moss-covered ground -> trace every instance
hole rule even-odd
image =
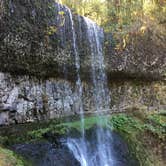
[[[17,155],[12,151],[5,148],[0,147],[0,166],[31,166],[30,162],[25,161],[23,158]]]
[[[103,127],[107,125],[114,131],[120,134],[125,140],[128,144],[131,152],[139,161],[141,166],[165,166],[165,158],[164,158],[166,143],[166,111],[154,112],[147,113],[138,111],[132,111],[134,112],[115,114],[102,117],[102,121],[100,121],[98,117],[94,116],[88,117],[84,119],[85,129],[87,130],[97,124],[101,124]],[[24,126],[18,129],[19,132],[14,131],[12,134],[10,132],[0,137],[1,145],[4,146],[11,147],[9,146],[16,143],[29,142],[34,142],[43,140],[47,141],[47,138],[45,136],[46,132],[56,136],[63,136],[67,135],[67,133],[73,129],[80,131],[81,127],[80,120],[76,118],[77,120],[71,118],[71,122],[64,122],[64,118],[62,121],[58,120],[52,120],[43,124],[30,124],[31,127],[26,127],[26,131]],[[0,162],[5,162],[6,155],[10,156],[6,158],[11,158],[12,160],[11,164],[7,164],[12,166],[12,162],[17,162],[17,160],[13,158],[14,153],[10,151],[2,149],[0,152],[0,157],[5,159]],[[17,165],[23,164],[19,159]],[[0,163],[3,166],[7,166],[5,165]]]

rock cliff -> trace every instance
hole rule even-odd
[[[5,124],[21,123],[30,122],[49,119],[61,117],[69,115],[74,115],[79,114],[77,107],[77,101],[78,97],[75,88],[75,84],[72,83],[63,79],[52,78],[45,80],[40,80],[34,77],[26,76],[15,76],[8,74],[0,73],[0,125]],[[158,110],[162,110],[166,109],[166,87],[164,83],[157,82],[155,83],[134,82],[112,82],[109,86],[111,90],[110,95],[112,96],[110,106],[111,110],[107,110],[110,112],[129,111],[140,110],[145,111],[149,110],[153,111]],[[85,113],[90,114],[94,112],[93,91],[91,86],[84,82],[83,85],[83,97],[82,97]]]
[[[75,91],[75,82],[77,74],[77,69],[75,55],[75,51],[79,55],[80,61],[80,73],[81,79],[85,81],[83,84],[83,103],[86,113],[90,113],[94,111],[92,99],[93,92],[91,86],[91,67],[100,68],[100,63],[97,63],[92,66],[93,59],[91,55],[95,58],[96,53],[102,51],[101,45],[104,49],[104,44],[108,41],[105,47],[105,57],[106,71],[109,79],[118,78],[127,78],[131,77],[136,78],[139,76],[152,79],[163,79],[163,70],[157,70],[156,66],[153,70],[144,70],[144,65],[136,67],[139,60],[133,57],[134,51],[132,55],[126,54],[122,57],[115,54],[111,49],[110,40],[107,34],[104,37],[103,29],[92,21],[84,17],[72,13],[70,9],[51,0],[0,0],[0,89],[0,125],[15,123],[22,123],[30,121],[40,120],[53,118],[61,116],[77,114],[77,95]],[[154,85],[150,86],[136,88],[136,99],[132,96],[134,89],[133,85],[128,84],[116,86],[111,85],[112,93],[111,109],[115,111],[123,110],[127,110],[129,106],[134,107],[138,107],[145,106],[146,108],[154,110],[159,109],[164,109],[164,100],[158,100],[158,96],[162,96],[163,93],[155,92],[150,95],[150,90],[154,90]],[[164,68],[165,60],[164,52],[160,52],[159,60],[162,64],[162,69]],[[148,92],[149,101],[145,100],[144,90]],[[161,89],[166,89],[163,84]],[[100,62],[101,59],[96,59]],[[129,64],[127,59],[130,59]],[[140,96],[138,101],[137,96]]]
[[[72,19],[74,22],[76,36],[77,50],[79,53],[81,65],[81,74],[82,78],[86,79],[89,72],[90,65],[89,60],[90,48],[89,44],[90,40],[89,41],[88,29],[85,18],[72,13],[70,9],[64,6],[54,2],[54,0],[43,1],[17,0],[16,1],[10,0],[1,0],[0,25],[0,70],[6,72],[46,77],[63,77],[65,73],[68,75],[68,79],[75,78],[75,66],[73,53],[74,51],[73,44]],[[133,47],[128,47],[120,53],[115,51],[113,51],[112,44],[113,39],[111,38],[110,34],[106,34],[104,39],[99,33],[101,42],[105,43],[105,61],[107,74],[109,75],[109,79],[120,78],[130,78],[163,79],[166,69],[166,62],[164,45],[157,45],[155,41],[151,39],[151,34],[147,34],[150,36],[145,38],[147,39],[140,38]],[[132,40],[135,40],[134,36]]]

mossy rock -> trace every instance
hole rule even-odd
[[[0,166],[31,166],[31,163],[26,161],[22,158],[14,153],[13,151],[0,147]]]

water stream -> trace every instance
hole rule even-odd
[[[82,98],[82,85],[80,77],[80,60],[79,55],[77,51],[76,37],[74,27],[74,23],[72,17],[71,11],[69,9],[69,17],[71,21],[72,31],[73,47],[74,51],[76,71],[77,75],[76,86],[76,92],[78,100],[77,109],[80,111],[81,127],[82,138],[72,138],[68,137],[67,141],[67,145],[74,155],[76,159],[80,162],[81,166],[106,166],[113,165],[113,158],[111,150],[111,131],[103,129],[102,125],[104,122],[107,128],[107,118],[103,119],[101,115],[103,110],[109,110],[110,97],[108,91],[106,74],[105,73],[104,68],[103,43],[104,34],[103,30],[92,21],[90,19],[83,17],[83,19],[86,25],[86,33],[88,41],[89,47],[89,52],[91,67],[91,72],[93,95],[93,100],[94,108],[97,113],[98,119],[98,126],[95,130],[96,134],[96,147],[94,152],[90,150],[91,146],[91,142],[88,141],[85,137],[84,114]]]

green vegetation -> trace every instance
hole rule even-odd
[[[73,9],[73,12],[90,18],[95,21],[101,26],[103,27],[106,32],[110,32],[113,34],[116,45],[116,49],[118,50],[126,47],[127,43],[132,43],[131,38],[142,35],[149,34],[149,32],[153,32],[153,37],[156,41],[156,42],[164,39],[166,33],[165,29],[166,19],[166,1],[162,0],[106,0],[56,0],[62,3]]]
[[[80,121],[75,121],[63,123],[59,123],[59,124],[55,121],[51,121],[47,127],[48,128],[40,129],[36,130],[27,132],[27,136],[24,137],[24,139],[27,139],[27,137],[29,141],[45,140],[46,139],[42,136],[46,133],[50,133],[57,135],[62,135],[60,136],[66,135],[69,130],[76,129],[78,131],[80,131],[81,127],[81,125]],[[84,120],[85,126],[85,130],[87,130],[94,126],[94,125],[98,123],[98,117],[89,117]],[[102,126],[104,126],[107,124],[103,123],[102,122]],[[104,119],[106,118],[104,117],[103,117]]]
[[[104,127],[107,123],[112,130],[118,133],[125,139],[129,146],[132,155],[136,157],[139,161],[141,165],[147,166],[151,166],[156,165],[160,166],[163,160],[161,156],[162,150],[165,145],[166,135],[166,120],[165,111],[149,113],[142,112],[138,111],[133,112],[125,114],[127,113],[114,114],[110,116],[103,116],[100,123],[98,117],[87,117],[84,121],[86,131],[91,128],[96,124],[100,124]],[[26,142],[47,141],[48,138],[44,136],[47,133],[51,133],[52,136],[65,136],[69,130],[70,131],[75,130],[80,131],[81,127],[81,123],[78,119],[72,118],[71,122],[67,122],[52,120],[41,126],[35,129],[34,127],[27,129],[20,137],[15,133],[12,135],[1,136],[0,138],[1,144],[9,146],[10,145],[16,143]]]
[[[136,134],[139,132],[143,132],[147,131],[152,133],[151,134],[155,135],[159,138],[163,140],[166,138],[166,117],[159,113],[148,114],[144,113],[145,114],[144,117],[145,119],[143,120],[139,118],[141,117],[135,117],[132,115],[121,114],[114,116],[111,117],[111,121],[110,121],[114,129],[119,132],[135,135]]]
[[[31,166],[31,165],[28,161],[28,163],[22,158],[15,154],[13,151],[0,147],[0,166]]]
[[[165,144],[164,144],[166,137],[166,116],[164,116],[160,113],[156,113],[148,114],[140,112],[138,112],[134,114],[128,113],[130,114],[120,114],[109,116],[104,116],[102,120],[102,124],[100,121],[100,124],[104,127],[105,125],[108,120],[109,124],[113,131],[115,131],[121,135],[128,143],[131,151],[134,156],[139,160],[140,164],[146,166],[146,165],[150,165],[151,166],[156,164],[158,165],[163,165],[159,163],[158,162],[159,158],[155,156],[157,152],[154,155],[154,151],[155,145],[156,147],[158,143],[162,145],[163,144],[164,145],[160,148],[163,148]],[[34,132],[30,132],[29,134],[36,137],[37,138],[41,138],[44,133],[44,132],[48,132],[57,133],[64,135],[69,129],[75,129],[80,130],[81,126],[80,121],[76,121],[67,123],[56,124],[58,125],[51,124],[47,129],[43,130],[38,130]],[[87,130],[94,126],[94,125],[98,123],[99,125],[99,121],[98,117],[89,117],[84,120],[85,125],[85,129]],[[150,137],[154,138],[154,140],[149,140]],[[150,145],[154,143],[155,143],[152,148]],[[160,140],[159,141],[156,145],[156,141]]]
[[[155,140],[160,140],[159,144],[163,144],[163,149],[164,145],[164,141],[166,138],[165,122],[160,123],[157,127],[155,124],[150,122],[151,118],[152,117],[156,117],[157,119],[161,116],[158,114],[154,114],[145,116],[143,117],[147,117],[143,121],[137,117],[132,116],[134,115],[119,114],[119,115],[111,117],[111,124],[113,125],[113,129],[122,135],[122,136],[128,143],[131,150],[130,150],[133,154],[139,160],[140,164],[145,166],[148,165],[152,166],[153,165],[163,165],[158,162],[159,160],[157,156],[156,158],[156,152],[154,155],[154,150],[157,145]],[[150,137],[155,138],[153,141],[149,139]],[[166,116],[162,118],[166,120]],[[151,143],[154,146],[152,147],[151,148]],[[158,149],[159,152],[162,149]]]
[[[86,131],[98,123],[105,127],[107,122],[112,130],[120,134],[128,143],[130,150],[134,156],[138,159],[141,165],[148,166],[152,166],[153,164],[162,165],[157,161],[162,161],[161,156],[156,154],[163,153],[161,149],[165,146],[166,134],[166,120],[165,111],[160,112],[156,113],[146,113],[137,111],[127,114],[123,113],[119,114],[115,114],[111,116],[104,116],[100,123],[98,117],[87,117],[84,121]],[[46,141],[48,140],[44,135],[47,133],[51,133],[52,135],[59,136],[65,136],[69,130],[75,130],[80,131],[81,127],[80,121],[74,119],[74,121],[68,122],[63,123],[63,122],[60,123],[55,120],[50,121],[45,125],[43,125],[37,129],[31,129],[26,131],[23,135],[19,137],[15,135],[9,136],[0,137],[1,144],[6,145],[10,145],[14,143],[25,142]],[[156,146],[161,145],[160,148]],[[157,148],[157,151],[153,150]]]
[[[140,132],[141,134],[144,130],[144,125],[138,120],[127,115],[123,114],[118,114],[120,115],[114,116],[111,118],[111,122],[113,126],[113,128],[116,132],[120,133],[121,136],[128,142],[130,150],[135,157],[139,160],[140,165],[145,165],[143,166],[149,165],[151,164],[150,157],[150,156],[146,150],[144,149],[141,141],[143,141],[140,137]]]
[[[127,28],[131,26],[135,22],[143,24],[143,21],[145,21],[145,17],[149,17],[150,20],[157,20],[161,22],[159,23],[165,23],[165,18],[163,14],[165,13],[166,15],[166,4],[164,0],[114,0],[116,1],[108,0],[69,0],[71,1],[65,0],[59,0],[57,1],[70,7],[74,12],[79,14],[85,16],[89,17],[94,20],[100,25],[101,25],[107,30],[116,31],[127,30]]]

